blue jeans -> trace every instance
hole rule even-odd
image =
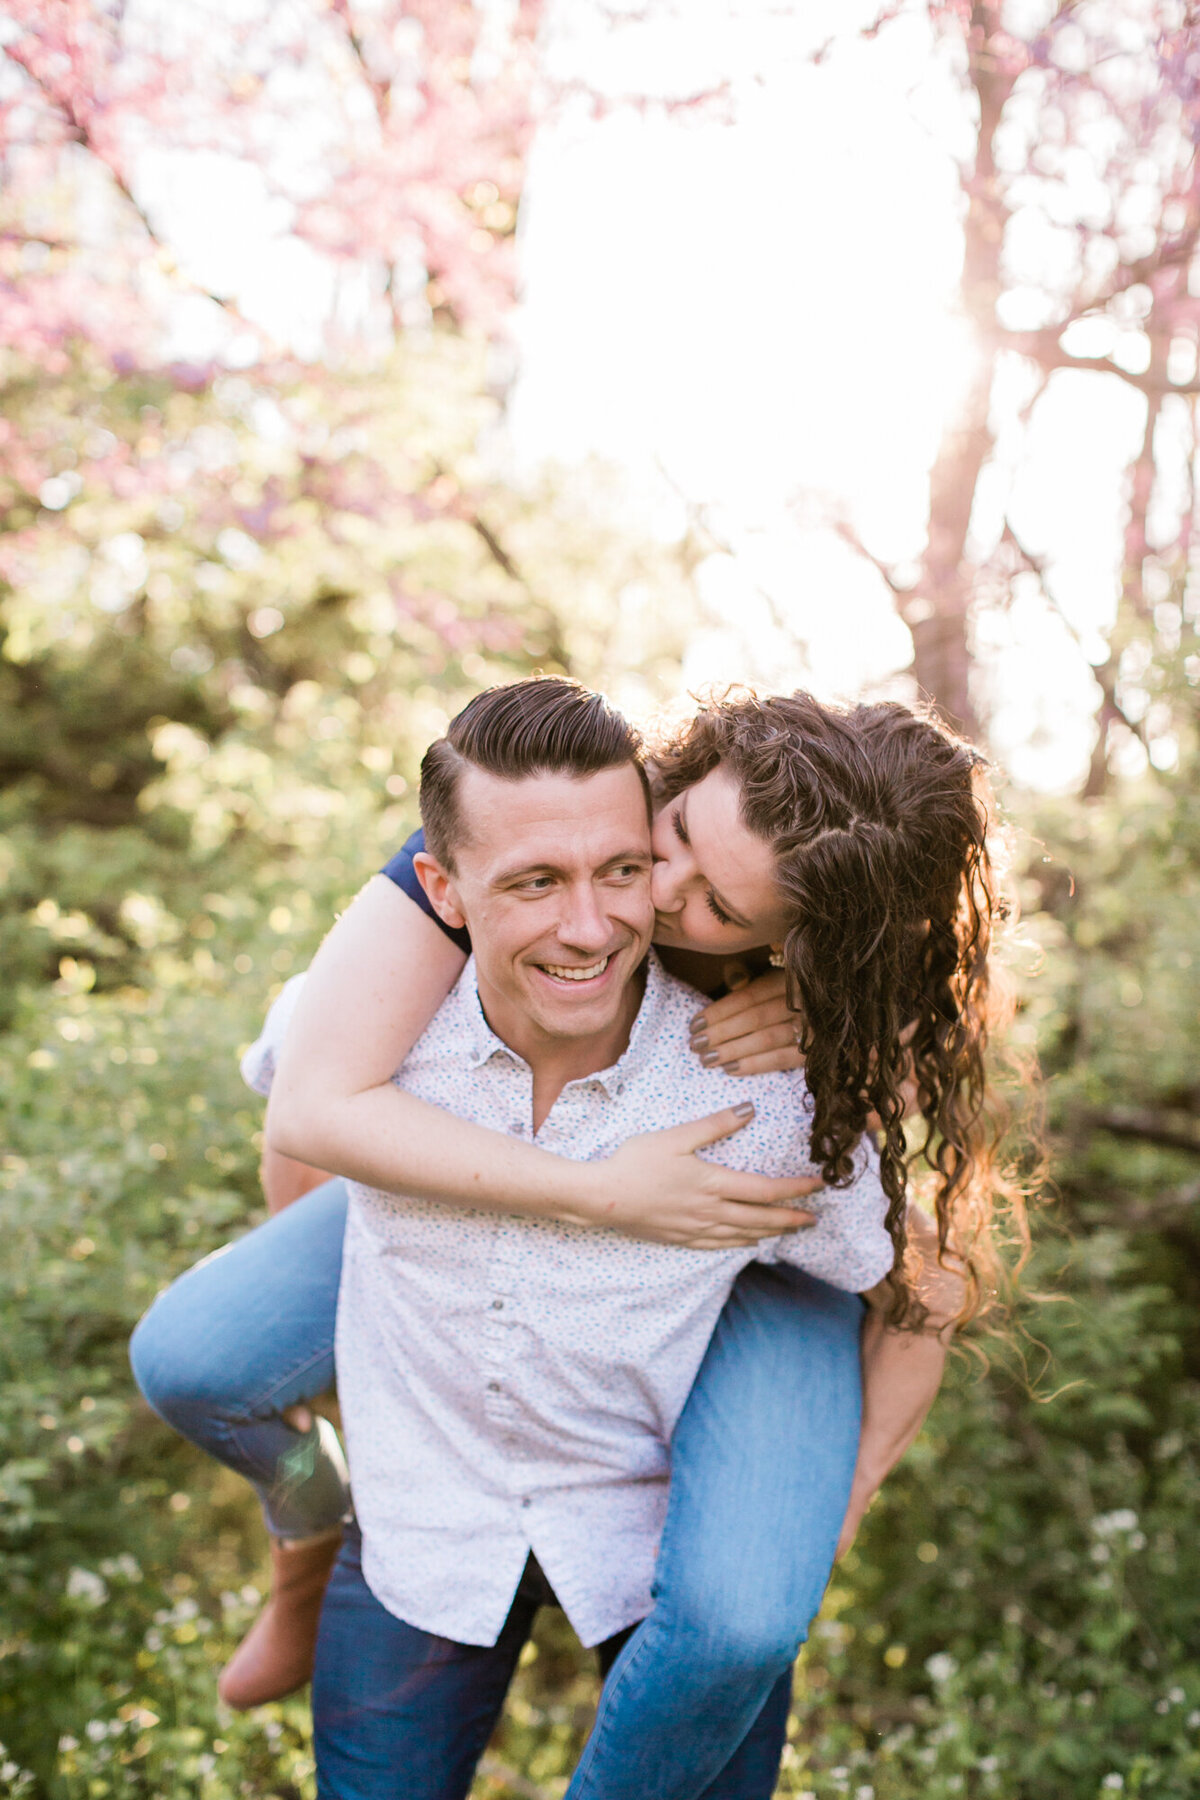
[[[720,1318],[672,1441],[672,1480],[650,1614],[621,1650],[602,1693],[596,1723],[568,1793],[568,1800],[699,1800],[742,1745],[759,1715],[785,1682],[827,1584],[856,1458],[860,1414],[859,1301],[793,1270],[753,1264],[742,1272]],[[284,1537],[305,1537],[339,1522],[346,1495],[323,1445],[280,1419],[279,1409],[317,1397],[332,1382],[334,1322],[346,1201],[343,1184],[332,1181],[184,1275],[157,1300],[136,1330],[130,1354],[141,1390],[160,1416],[255,1484],[271,1530]]]
[[[368,1589],[361,1570],[361,1540],[356,1526],[348,1528],[323,1607],[313,1686],[314,1743],[320,1800],[466,1800],[479,1759],[497,1723],[514,1670],[540,1605],[555,1602],[541,1571],[531,1559],[500,1635],[493,1647],[463,1645],[417,1629],[389,1613]],[[704,1793],[704,1800],[765,1800],[773,1791],[785,1737],[790,1698],[790,1671],[778,1680],[768,1701],[730,1763]],[[624,1631],[597,1648],[601,1672],[606,1676],[630,1631]]]

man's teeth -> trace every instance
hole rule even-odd
[[[541,965],[545,972],[558,979],[579,982],[594,979],[604,972],[610,959],[608,955],[597,962],[582,967],[545,964]]]

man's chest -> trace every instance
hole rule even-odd
[[[671,1037],[628,1076],[619,1068],[566,1084],[534,1132],[534,1084],[530,1069],[517,1058],[497,1054],[481,1067],[469,1067],[453,1054],[440,1053],[410,1058],[395,1080],[412,1094],[473,1123],[575,1161],[605,1160],[632,1137],[690,1122],[749,1100],[756,1109],[751,1123],[706,1149],[705,1156],[729,1167],[771,1175],[809,1172],[804,1091],[793,1076],[764,1076],[741,1082],[719,1070],[705,1070],[681,1040],[677,1045]]]

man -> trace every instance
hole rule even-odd
[[[694,1252],[535,1219],[460,1210],[353,1186],[339,1306],[337,1359],[358,1525],[348,1536],[325,1603],[314,1683],[314,1732],[322,1800],[392,1795],[400,1769],[411,1800],[465,1795],[539,1603],[557,1597],[584,1643],[598,1645],[605,1668],[648,1607],[666,1495],[669,1438],[733,1280],[754,1251]],[[463,1117],[580,1159],[603,1157],[634,1133],[712,1112],[723,1080],[736,1100],[752,1093],[756,1119],[717,1152],[724,1161],[778,1175],[807,1172],[805,1088],[791,1076],[762,1076],[746,1084],[701,1068],[686,1046],[695,996],[650,957],[648,797],[632,733],[600,698],[562,683],[532,682],[478,696],[426,756],[420,797],[428,851],[418,860],[425,891],[444,923],[469,930],[474,961],[395,1077],[404,1088]],[[864,1149],[851,1186],[812,1202],[818,1222],[796,1238],[759,1245],[760,1260],[790,1260],[851,1293],[873,1287],[892,1265],[882,1194]]]

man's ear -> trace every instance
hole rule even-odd
[[[440,919],[454,929],[464,929],[466,922],[453,876],[427,851],[416,852],[413,859],[414,868],[427,898]]]

